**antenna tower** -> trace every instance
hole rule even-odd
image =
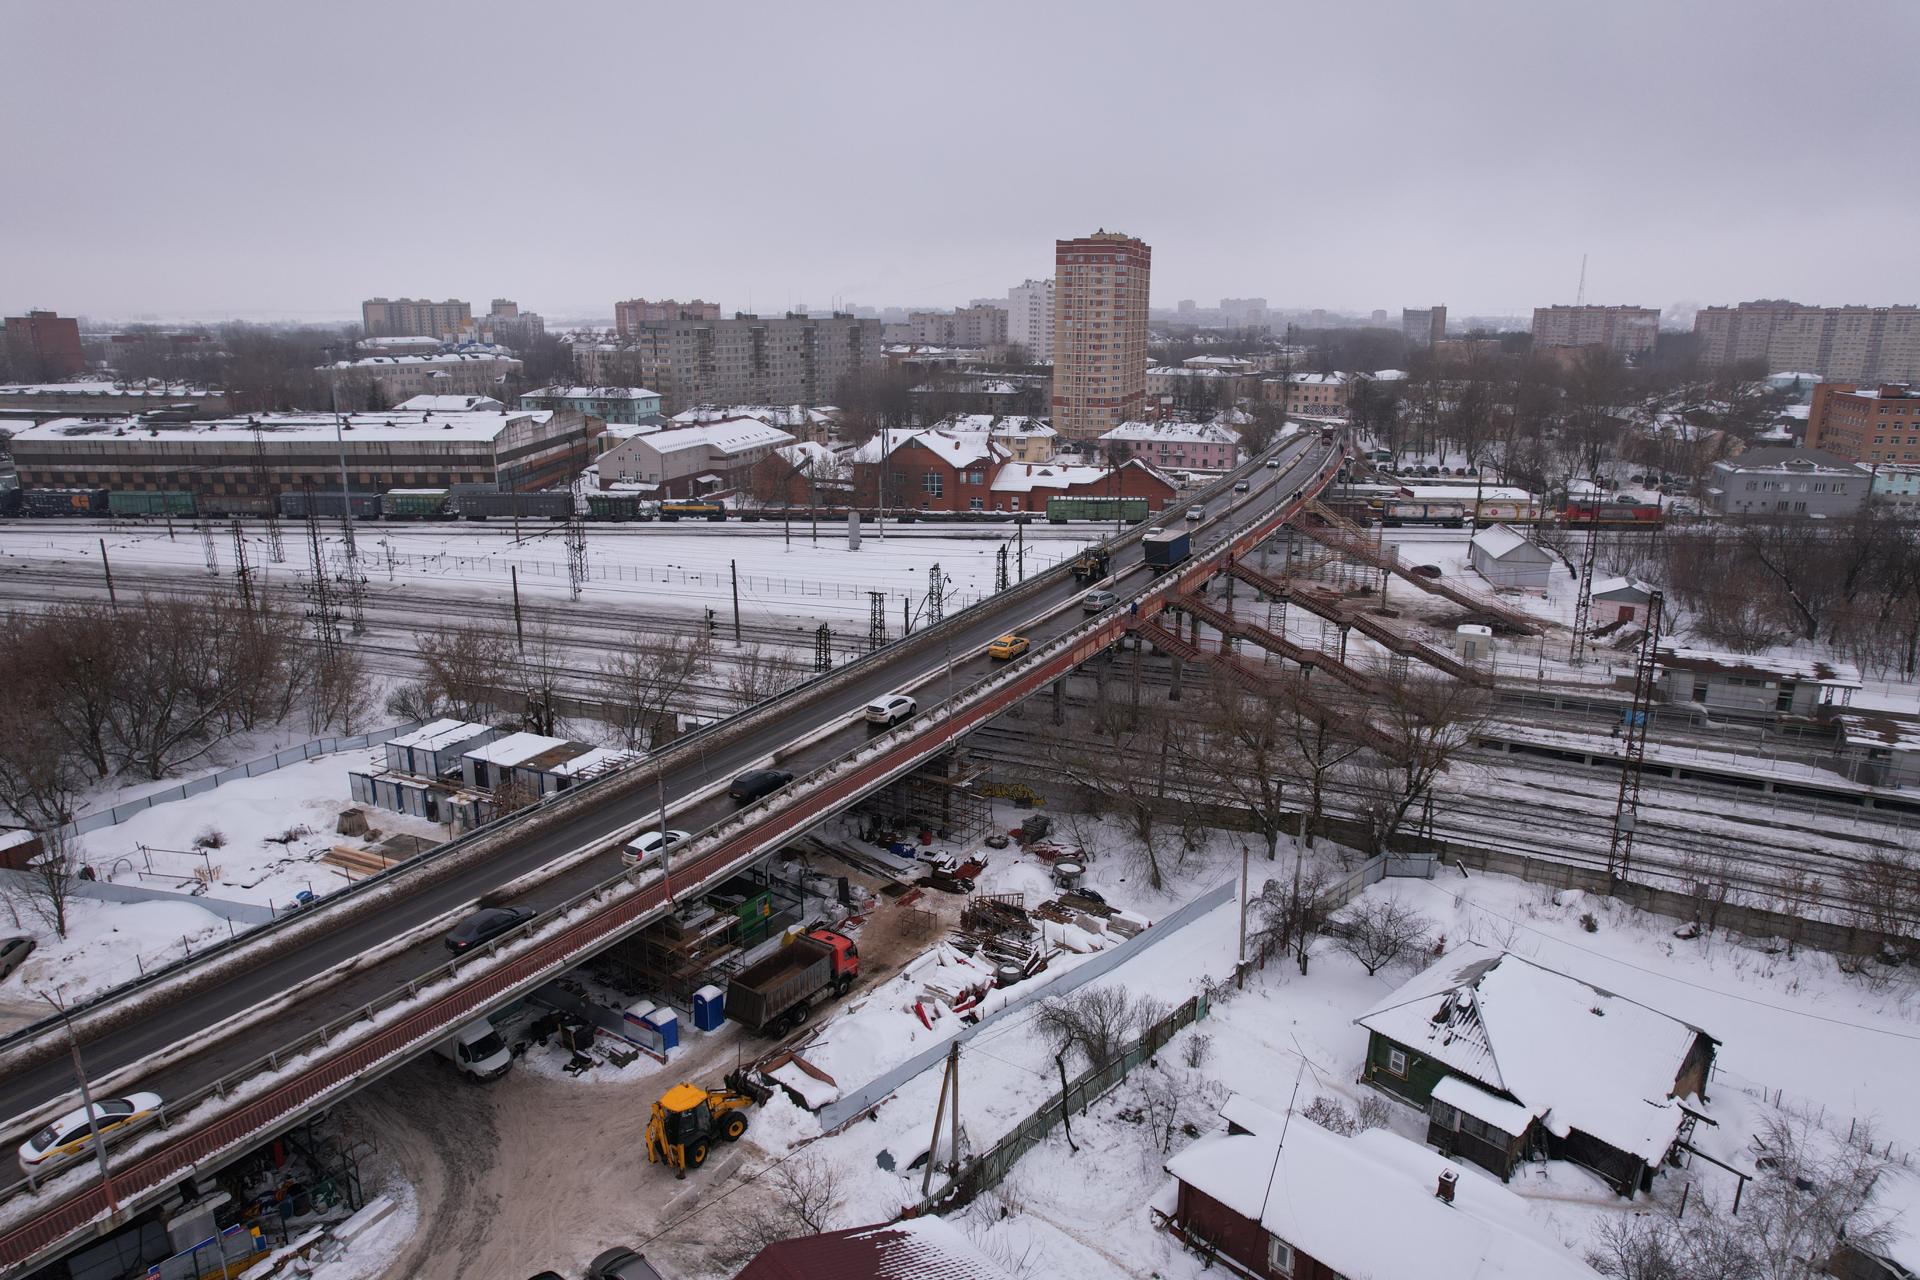
[[[570,508],[564,526],[564,539],[567,553],[569,580],[572,600],[578,601],[588,573],[586,535],[583,523],[577,511]]]
[[[251,614],[255,608],[250,569],[242,527],[238,517],[233,517],[230,524],[237,584],[244,610]]]
[[[254,455],[252,463],[253,487],[263,500],[269,558],[274,564],[282,563],[286,557],[278,517],[278,490],[271,473],[265,448],[262,428],[256,418],[251,420],[250,427],[254,443]]]

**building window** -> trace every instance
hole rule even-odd
[[[1277,1237],[1269,1236],[1268,1265],[1271,1270],[1283,1276],[1293,1276],[1295,1260],[1293,1247]]]
[[[944,478],[940,473],[930,471],[923,474],[923,490],[932,497],[943,497],[944,485]]]
[[[1408,1065],[1406,1052],[1396,1047],[1388,1050],[1388,1071],[1397,1076],[1406,1077]]]
[[[975,511],[979,511],[984,509],[984,503],[982,499],[977,497],[969,499],[969,509]]]

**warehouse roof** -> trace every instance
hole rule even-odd
[[[491,730],[489,725],[450,718],[441,718],[428,723],[412,731],[389,740],[389,745],[436,750],[462,742]]]
[[[365,357],[355,360],[334,362],[330,367],[343,370],[379,370],[390,367],[442,367],[466,364],[519,363],[517,357],[510,354],[474,351],[425,355],[375,356]]]
[[[13,434],[14,446],[45,440],[96,439],[107,443],[119,438],[130,446],[148,441],[205,442],[252,442],[256,426],[263,441],[294,439],[334,440],[336,428],[334,415],[319,411],[218,418],[189,422],[150,422],[139,416],[109,419],[65,417],[21,429]],[[515,421],[550,422],[554,410],[515,410],[456,412],[396,410],[342,414],[342,428],[345,440],[492,441]]]
[[[790,433],[750,417],[696,426],[673,428],[640,437],[647,446],[663,454],[692,449],[706,449],[725,454],[744,453],[756,448],[772,447],[792,442],[794,438]]]
[[[1860,670],[1851,663],[1781,655],[1752,655],[1676,646],[1663,646],[1658,654],[1657,665],[1668,670],[1688,671],[1699,674],[1769,679],[1783,678],[1845,688],[1862,688]]]
[[[1123,423],[1099,436],[1103,440],[1136,440],[1215,444],[1238,444],[1240,437],[1238,432],[1229,427],[1213,423],[1203,424],[1171,422],[1130,421]]]
[[[1475,533],[1470,546],[1489,555],[1496,560],[1505,560],[1512,556],[1520,560],[1545,561],[1550,559],[1548,554],[1517,531],[1504,524],[1496,524]]]
[[[974,1246],[960,1229],[941,1217],[929,1215],[892,1223],[783,1240],[765,1247],[737,1275],[734,1280],[1011,1280],[1009,1273]]]
[[[454,395],[425,393],[408,398],[395,406],[396,410],[446,412],[497,411],[505,408],[504,403],[492,397],[476,395]]]
[[[551,385],[532,389],[522,393],[522,398],[552,398],[606,400],[626,400],[659,399],[662,394],[644,387],[628,386],[571,386]]]
[[[127,383],[94,380],[90,381],[37,384],[0,384],[0,396],[93,396],[164,400],[182,397],[204,397],[214,393],[205,388],[157,382]]]

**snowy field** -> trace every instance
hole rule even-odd
[[[1504,947],[1701,1026],[1722,1041],[1711,1110],[1723,1127],[1700,1139],[1703,1147],[1738,1164],[1765,1106],[1754,1094],[1777,1090],[1842,1136],[1854,1119],[1872,1119],[1899,1158],[1920,1136],[1920,1107],[1906,1087],[1916,1063],[1916,994],[1909,978],[1878,988],[1841,974],[1829,956],[1770,954],[1716,938],[1677,942],[1670,922],[1574,894],[1557,900],[1510,878],[1393,881],[1368,891],[1398,895],[1431,919],[1450,945],[1473,940]],[[1350,1020],[1407,977],[1405,969],[1374,976],[1321,941],[1309,977],[1278,963],[1175,1040],[1159,1059],[1072,1123],[1077,1154],[1058,1130],[1018,1165],[1009,1181],[960,1217],[963,1225],[997,1255],[1027,1260],[1034,1275],[1200,1277],[1203,1265],[1152,1228],[1145,1206],[1163,1184],[1161,1165],[1187,1142],[1177,1129],[1166,1152],[1138,1120],[1144,1092],[1156,1074],[1170,1074],[1188,1103],[1180,1118],[1204,1132],[1217,1126],[1217,1106],[1236,1091],[1279,1112],[1326,1095],[1354,1109],[1366,1035]],[[838,1172],[844,1196],[839,1225],[885,1220],[919,1197],[919,1175],[903,1168],[926,1144],[940,1072],[913,1080],[868,1123],[808,1146],[782,1150],[782,1139],[804,1136],[809,1118],[780,1108],[774,1134],[757,1127],[752,1135],[776,1157],[828,1162]],[[962,1049],[965,1127],[971,1150],[984,1149],[1057,1088],[1051,1053],[1023,1010]],[[1230,969],[1235,943],[1234,907],[1228,906],[1166,940],[1109,981],[1175,1003]],[[1544,1227],[1578,1256],[1601,1221],[1637,1209],[1573,1165],[1529,1165],[1512,1184]],[[1730,1196],[1733,1179],[1698,1164],[1662,1176],[1655,1197],[1669,1205],[1689,1179],[1695,1195]],[[1425,1124],[1411,1109],[1396,1106],[1393,1128],[1418,1141]],[[703,1236],[722,1228],[718,1209],[673,1232]],[[715,1274],[665,1239],[655,1246],[696,1274]],[[1202,1065],[1187,1066],[1188,1046],[1203,1036]],[[1585,933],[1578,917],[1593,912],[1598,932]],[[900,1171],[881,1168],[883,1150]]]
[[[65,939],[21,904],[0,898],[0,920],[37,939],[39,947],[8,984],[10,990],[58,990],[69,1002],[136,977],[249,925],[202,903],[236,903],[283,910],[299,891],[323,895],[349,883],[349,873],[320,859],[334,845],[365,849],[369,842],[334,833],[339,812],[354,806],[346,775],[375,757],[378,747],[321,756],[144,810],[121,823],[79,836],[75,856],[104,883],[176,896],[145,902],[109,902],[90,897],[84,884],[72,896]],[[405,815],[367,808],[367,817],[382,839],[396,835],[416,837],[431,845],[447,838],[447,827]]]
[[[945,578],[945,606],[948,613],[994,592],[1000,547],[1008,546],[1009,574],[1018,581],[1021,544],[1029,577],[1073,556],[1081,546],[1111,534],[1107,525],[999,525],[961,531],[890,525],[885,539],[866,524],[858,550],[850,550],[844,523],[819,529],[817,542],[806,525],[730,522],[720,526],[587,526],[587,578],[580,603],[629,611],[730,612],[736,564],[742,617],[751,621],[866,621],[871,590],[885,592],[890,623],[897,626],[903,601],[917,611],[923,606],[934,564]],[[520,591],[529,599],[570,600],[567,554],[557,526],[527,524],[517,540],[509,524],[366,525],[356,528],[356,550],[372,583],[505,599],[517,568]],[[170,539],[164,527],[117,528],[106,536],[108,554],[117,576],[165,572],[209,577],[206,543],[186,524]],[[80,578],[100,578],[99,529],[68,532],[38,525],[0,529],[0,578],[11,568],[63,568]],[[258,528],[247,528],[248,559],[253,573],[269,582],[291,583],[311,565],[302,524],[283,525],[286,560],[276,565]],[[235,563],[230,533],[216,528],[212,551],[221,576],[231,578]],[[329,557],[340,557],[338,529],[325,539]]]

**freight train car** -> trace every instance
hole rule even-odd
[[[338,490],[302,490],[283,491],[278,498],[281,517],[291,519],[305,519],[310,511],[321,519],[339,519],[342,512],[342,496]],[[376,520],[382,514],[382,500],[379,494],[349,494],[351,515],[357,520]]]
[[[1427,501],[1397,500],[1386,503],[1382,521],[1386,527],[1399,527],[1405,525],[1421,525],[1459,529],[1465,525],[1466,505],[1457,501]]]
[[[449,490],[442,488],[389,489],[384,495],[383,512],[385,518],[393,520],[436,520],[449,518]]]
[[[222,494],[204,493],[196,496],[200,515],[224,519],[233,517],[262,518],[279,509],[274,499],[264,494]]]
[[[650,520],[653,514],[642,502],[638,495],[615,493],[590,493],[586,498],[589,511],[588,518],[595,521],[614,522],[626,522]]]
[[[724,521],[727,517],[727,510],[723,502],[692,500],[677,500],[660,503],[658,510],[661,521],[675,521],[681,519],[705,519],[711,521]]]
[[[22,512],[29,516],[80,516],[104,513],[108,508],[108,491],[103,488],[37,488],[22,491]]]
[[[1147,499],[1143,498],[1070,496],[1047,498],[1046,517],[1050,523],[1061,524],[1073,520],[1113,521],[1122,520],[1128,523],[1140,523],[1148,519],[1150,513]]]
[[[169,517],[194,518],[197,510],[195,497],[191,492],[179,491],[115,490],[108,493],[108,511],[116,517]]]
[[[497,518],[530,520],[535,519],[566,520],[574,511],[574,498],[572,492],[563,490],[531,492],[468,492],[460,494],[454,504],[455,511],[463,520],[477,521]]]

